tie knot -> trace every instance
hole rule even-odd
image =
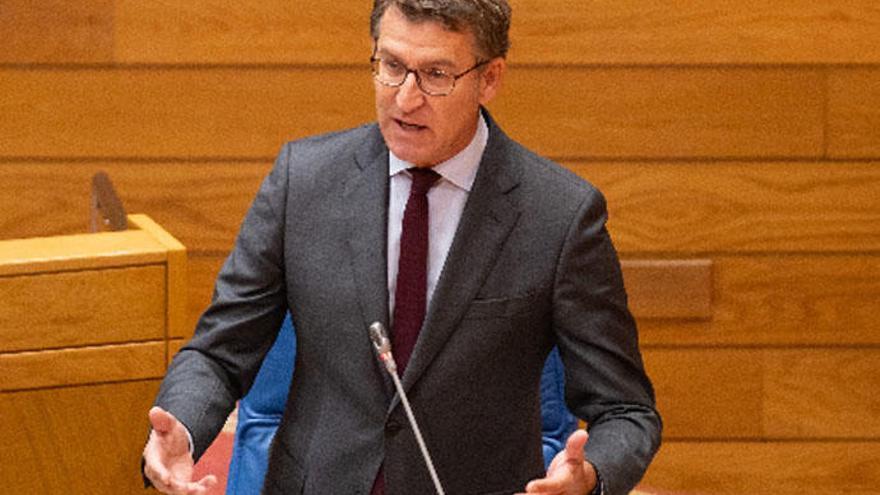
[[[408,169],[412,177],[412,193],[417,194],[425,194],[441,176],[436,172],[430,168],[418,167],[414,167]]]

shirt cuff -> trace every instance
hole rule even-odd
[[[189,452],[191,456],[192,457],[194,450],[194,444],[192,436],[190,432],[187,427],[183,425],[185,432],[187,436],[189,448]]]
[[[605,495],[604,481],[601,476],[598,470],[594,464],[594,469],[596,473],[597,477],[597,482],[594,488],[589,495]]]

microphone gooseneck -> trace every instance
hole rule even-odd
[[[426,465],[438,495],[445,495],[426,445],[413,413],[397,372],[397,367],[391,351],[391,343],[381,322],[375,322],[369,326],[369,334],[379,359],[384,364],[386,369],[391,376],[406,413]]]

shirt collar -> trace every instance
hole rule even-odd
[[[431,168],[454,185],[468,192],[471,190],[480,161],[488,141],[488,127],[481,112],[475,134],[471,142],[461,151],[451,158]],[[397,157],[389,149],[389,176],[394,176],[414,166],[412,164]]]

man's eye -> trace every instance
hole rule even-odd
[[[440,69],[432,68],[422,71],[423,76],[433,80],[442,80],[448,77],[447,73]]]
[[[383,60],[383,64],[386,69],[390,72],[398,72],[403,70],[403,65],[396,61],[387,61]]]

